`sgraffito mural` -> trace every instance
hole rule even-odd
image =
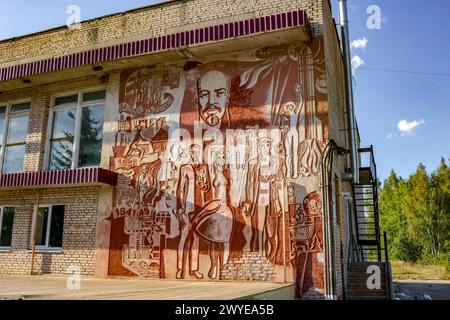
[[[155,65],[136,70],[128,70],[121,73],[119,105],[120,118],[109,168],[119,173],[119,182],[112,193],[109,274],[182,279],[263,280],[282,281],[284,277],[297,283],[298,296],[323,288],[323,256],[322,209],[319,179],[321,159],[327,133],[325,64],[322,42],[316,41],[310,44],[293,43],[288,46],[258,49],[237,54],[232,58],[217,58],[209,60],[186,72],[180,64]]]

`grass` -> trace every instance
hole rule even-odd
[[[392,261],[391,264],[393,279],[396,280],[450,280],[450,273],[445,270],[445,267],[438,265],[431,265],[413,264],[401,261]]]

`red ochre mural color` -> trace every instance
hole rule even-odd
[[[319,175],[321,159],[327,133],[325,65],[322,40],[307,44],[294,42],[288,46],[258,49],[240,54],[240,59],[223,59],[205,62],[188,71],[175,64],[155,65],[137,70],[128,70],[121,73],[119,108],[120,116],[110,169],[118,173],[118,182],[112,193],[109,275],[131,275],[156,278],[283,281],[285,270],[288,281],[296,282],[297,296],[301,297],[309,291],[323,292],[323,248],[321,195],[319,191]]]

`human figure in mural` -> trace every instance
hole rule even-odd
[[[197,144],[190,145],[190,163],[183,165],[180,170],[180,177],[177,190],[178,208],[177,215],[179,220],[180,236],[177,253],[177,271],[176,278],[181,279],[184,275],[184,256],[186,245],[188,245],[189,269],[189,274],[198,279],[202,279],[203,275],[199,271],[199,236],[192,228],[196,217],[204,207],[211,199],[211,183],[208,166],[200,161],[200,156],[201,146]]]
[[[139,123],[135,128],[135,133],[134,137],[132,141],[127,147],[124,153],[124,157],[130,157],[134,154],[137,153],[137,154],[140,159],[144,156],[145,152],[145,150],[141,147],[139,145],[142,141],[146,141],[142,134],[143,127]]]
[[[229,169],[226,163],[227,158],[226,149],[220,146],[213,154],[213,167],[212,190],[213,200],[206,205],[203,209],[196,217],[194,223],[194,228],[209,244],[209,253],[211,262],[211,266],[208,274],[209,278],[214,279],[220,274],[220,269],[228,260],[230,253],[230,240],[233,227],[233,213],[231,209],[227,204],[229,201]]]
[[[321,195],[317,192],[311,192],[305,196],[302,202],[294,211],[294,215],[291,222],[292,245],[292,257],[296,262],[298,269],[298,289],[300,294],[304,294],[310,287],[314,285],[311,281],[310,277],[307,277],[308,265],[312,253],[319,253],[323,251],[322,242],[322,231],[320,227],[322,223],[321,217],[322,209]],[[294,199],[289,202],[293,203]]]
[[[255,216],[257,233],[259,255],[268,259],[274,263],[276,256],[279,242],[278,235],[278,229],[279,219],[282,213],[280,190],[280,184],[282,177],[281,171],[279,167],[279,160],[271,153],[272,145],[272,139],[263,137],[258,140],[258,147],[259,153],[256,159],[252,159],[249,164],[247,186],[246,185],[247,200],[243,208],[244,215],[251,216]],[[247,230],[244,234],[246,241],[250,241],[252,235],[248,232],[249,225],[246,225]]]
[[[298,164],[299,160],[298,156],[299,136],[297,128],[298,120],[298,114],[296,110],[296,104],[293,102],[287,102],[284,106],[284,112],[280,116],[280,129],[283,136],[284,145],[285,149],[286,161],[286,177],[296,179],[298,176]]]
[[[197,107],[200,118],[204,124],[212,128],[216,128],[218,129],[228,127],[230,126],[230,118],[228,105],[230,94],[230,77],[221,71],[214,70],[207,72],[198,79],[197,84]]]

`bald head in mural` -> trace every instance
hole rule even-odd
[[[230,126],[230,119],[228,107],[230,94],[230,77],[221,71],[209,71],[199,78],[197,82],[197,99],[196,101],[197,107],[201,121],[208,126],[219,129]]]

